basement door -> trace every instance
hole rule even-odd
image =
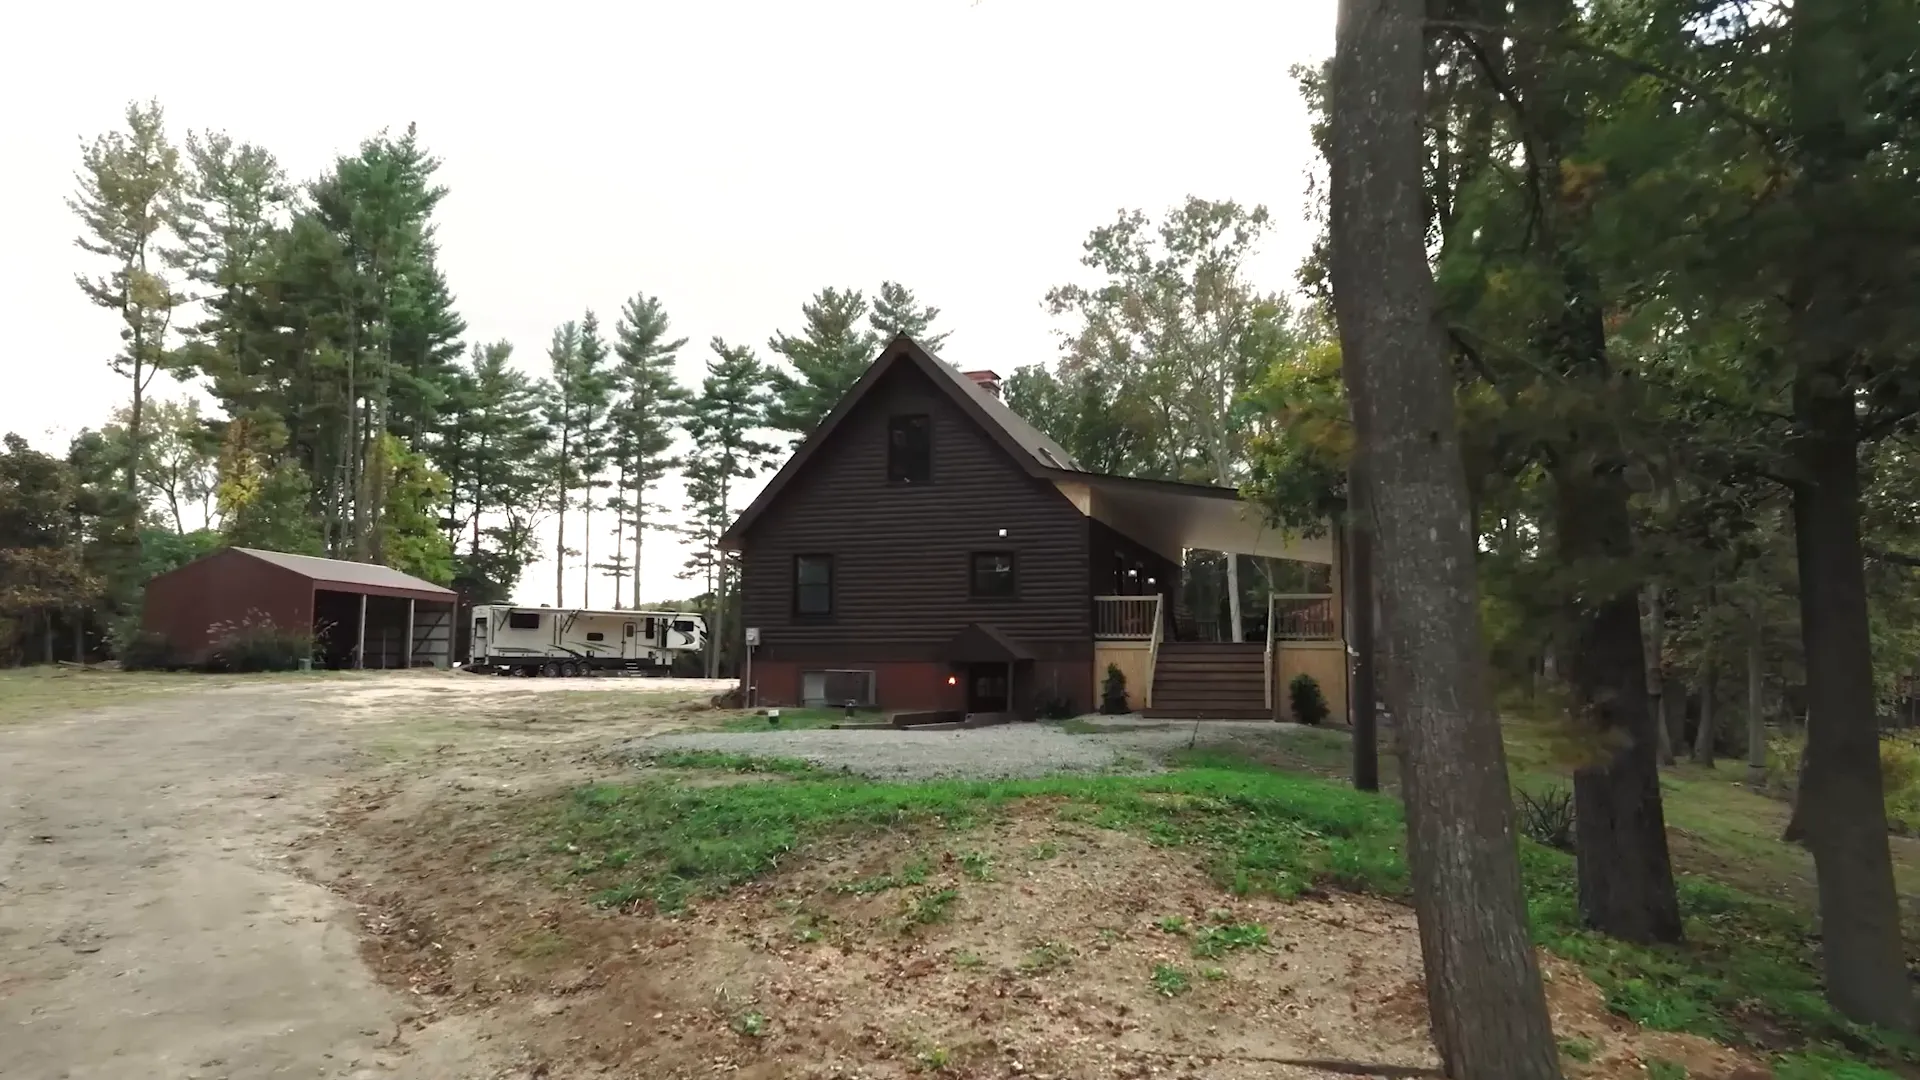
[[[974,663],[967,666],[967,700],[966,711],[970,713],[1001,713],[1010,711],[1010,674],[1012,665],[1003,663]]]

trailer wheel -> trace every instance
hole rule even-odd
[[[540,667],[540,674],[545,677],[558,677],[562,671],[561,666],[558,662],[552,661],[548,661]]]

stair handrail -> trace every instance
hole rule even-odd
[[[1150,639],[1146,684],[1142,693],[1143,708],[1152,708],[1152,696],[1157,674],[1157,656],[1163,636],[1163,614],[1164,594],[1154,593],[1153,621]]]
[[[1272,714],[1275,708],[1274,693],[1275,629],[1276,607],[1280,596],[1270,591],[1267,608],[1266,637],[1265,647],[1263,651],[1263,690],[1266,708]]]

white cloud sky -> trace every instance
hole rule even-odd
[[[714,335],[764,348],[775,328],[797,328],[800,303],[824,284],[872,288],[897,279],[942,309],[949,361],[1002,371],[1055,356],[1054,324],[1040,306],[1047,287],[1077,277],[1081,241],[1123,206],[1157,213],[1189,194],[1267,204],[1277,223],[1255,269],[1261,284],[1285,290],[1313,238],[1304,195],[1313,157],[1304,109],[1288,68],[1331,52],[1334,0],[1129,2],[1114,0],[794,0],[464,5],[343,0],[316,8],[217,1],[168,10],[105,0],[91,5],[46,5],[9,20],[14,50],[0,72],[1,115],[0,296],[11,346],[0,357],[0,426],[50,450],[124,401],[127,387],[104,363],[118,345],[113,317],[89,306],[71,280],[91,259],[71,244],[78,225],[66,208],[82,138],[118,125],[128,99],[159,97],[175,134],[212,127],[271,148],[294,178],[308,179],[373,132],[417,122],[424,143],[442,159],[441,259],[473,341],[510,339],[523,366],[538,370],[552,326],[592,306],[609,326],[622,299],[640,290],[659,295],[690,346],[682,355],[682,378],[696,382]],[[667,536],[651,536],[643,593],[649,602],[690,595]],[[530,567],[516,599],[552,602],[554,566]],[[569,571],[568,603],[580,602],[579,568]],[[595,605],[612,601],[610,582],[594,582]],[[612,538],[595,536],[598,561]]]

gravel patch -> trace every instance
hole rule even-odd
[[[1170,754],[1187,747],[1284,740],[1300,729],[1298,725],[1234,721],[1174,722],[1102,717],[1098,733],[1072,734],[1053,724],[1019,723],[984,728],[940,731],[827,729],[725,733],[678,733],[631,740],[620,748],[629,756],[644,759],[675,751],[706,751],[803,760],[825,769],[843,770],[878,780],[991,779],[1037,777],[1061,773],[1156,772]]]

